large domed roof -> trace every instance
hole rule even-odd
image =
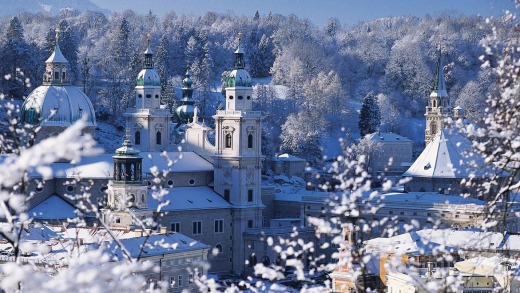
[[[152,68],[143,68],[138,75],[137,80],[137,86],[161,86],[161,83],[160,78],[156,70]]]
[[[38,124],[42,126],[69,126],[78,120],[84,115],[86,115],[86,126],[96,126],[95,113],[93,106],[89,99],[81,90],[74,86],[70,85],[42,85],[30,93],[23,105],[21,116],[22,122],[33,124]]]

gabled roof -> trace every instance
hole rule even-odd
[[[484,168],[484,158],[474,150],[469,140],[464,136],[449,129],[442,129],[426,147],[421,154],[408,170],[403,175],[403,177],[418,177],[441,178],[466,178],[473,176],[481,178],[491,174],[491,170]],[[473,166],[480,166],[479,168]]]
[[[28,211],[28,215],[35,219],[49,220],[50,219],[62,219],[75,218],[74,207],[56,194],[49,197]]]

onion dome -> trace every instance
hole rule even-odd
[[[227,76],[226,81],[226,87],[252,87],[252,80],[249,74],[245,69],[244,55],[245,53],[241,46],[241,34],[239,34],[239,42],[237,50],[235,52],[235,57],[234,70]]]
[[[131,142],[129,133],[127,128],[127,133],[124,141],[123,142],[122,147],[118,148],[115,152],[117,157],[124,156],[137,156],[140,152],[137,148],[133,148],[133,144]]]
[[[137,86],[161,86],[160,76],[154,68],[153,57],[153,52],[150,47],[150,35],[148,35],[148,44],[147,48],[144,53],[144,57],[143,68],[139,73],[137,77]]]
[[[193,82],[190,77],[191,73],[187,69],[183,83],[182,92],[183,96],[181,100],[181,104],[175,111],[182,124],[183,123],[187,123],[193,120],[197,108],[195,105],[195,100],[192,98],[193,90],[192,86]]]
[[[29,94],[24,103],[21,110],[21,121],[25,123],[44,126],[60,126],[67,127],[86,115],[86,126],[96,126],[95,116],[95,112],[89,98],[78,88],[70,84],[67,70],[68,62],[61,52],[58,42],[58,37],[59,29],[57,29],[56,42],[53,53],[46,61],[46,70],[43,79],[43,85],[38,87]]]

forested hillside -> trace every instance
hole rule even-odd
[[[60,47],[70,63],[76,85],[82,88],[94,103],[99,121],[106,120],[114,124],[121,123],[121,113],[131,104],[136,75],[140,69],[148,31],[151,35],[151,47],[155,54],[155,64],[162,78],[164,103],[174,107],[177,103],[174,87],[178,87],[186,68],[190,68],[194,80],[195,94],[203,118],[209,121],[220,101],[220,85],[225,72],[233,67],[233,52],[237,45],[237,33],[244,33],[242,44],[246,52],[249,72],[258,81],[255,90],[258,108],[268,114],[265,120],[265,136],[277,146],[294,134],[299,140],[295,144],[319,142],[320,137],[336,133],[342,128],[350,130],[355,138],[359,133],[357,127],[358,111],[365,96],[370,93],[376,96],[381,109],[382,130],[413,136],[409,124],[410,119],[423,117],[424,109],[432,85],[438,45],[442,44],[446,82],[453,104],[466,108],[468,118],[477,119],[485,107],[485,99],[496,81],[491,70],[481,68],[480,56],[485,54],[482,44],[492,33],[491,27],[497,28],[497,36],[504,39],[513,33],[511,20],[490,20],[486,23],[481,17],[466,17],[446,14],[420,19],[416,17],[385,18],[344,28],[337,19],[330,19],[323,28],[292,15],[253,15],[249,17],[239,17],[229,14],[208,13],[203,17],[193,17],[169,13],[162,19],[150,13],[142,14],[129,10],[121,14],[115,13],[108,17],[98,12],[77,12],[67,11],[58,16],[25,13],[13,18],[0,18],[0,30],[4,32],[0,40],[0,73],[3,78],[0,83],[0,91],[12,98],[21,99],[41,83],[45,60],[52,51],[56,26],[61,28]]]

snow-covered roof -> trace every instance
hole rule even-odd
[[[491,170],[484,169],[484,158],[474,151],[470,141],[462,135],[448,129],[442,129],[426,147],[422,153],[407,171],[402,176],[407,177],[451,178],[467,178],[471,176],[475,176],[481,178],[489,175]],[[480,166],[479,169],[471,165]]]
[[[305,159],[300,158],[296,156],[288,154],[287,152],[276,157],[276,160],[281,161],[286,161],[301,162],[301,161],[305,162]]]
[[[28,215],[33,218],[36,219],[46,220],[51,219],[62,219],[75,218],[74,207],[56,194],[49,197],[28,211]]]
[[[391,192],[382,194],[374,200],[380,201],[381,204],[402,206],[404,208],[411,205],[432,206],[440,204],[461,205],[468,206],[485,206],[486,202],[473,198],[467,198],[456,195],[447,195],[434,192],[408,192],[404,193],[400,192]],[[334,193],[315,191],[310,191],[303,189],[295,191],[288,188],[276,193],[274,200],[279,201],[298,202],[303,203],[320,202],[324,203],[332,199],[336,196]],[[371,192],[364,193],[361,199],[365,200],[369,200]]]
[[[230,208],[233,206],[210,188],[205,186],[195,186],[193,187],[177,187],[166,189],[169,193],[163,198],[163,202],[169,200],[169,204],[161,209],[163,211],[178,211],[193,210],[216,209],[221,209]],[[150,191],[148,201],[149,207],[155,211],[160,203],[152,197],[152,191]]]
[[[405,137],[393,133],[377,132],[373,132],[375,133],[367,134],[365,137],[366,139],[375,141],[380,142],[397,142],[401,141],[408,142],[412,142],[411,140]]]
[[[127,230],[112,230],[109,234],[106,229],[94,228],[68,228],[63,231],[63,226],[50,226],[44,225],[38,226],[32,225],[22,230],[22,241],[32,244],[32,246],[24,245],[31,252],[35,252],[27,256],[23,257],[22,261],[34,261],[39,263],[60,264],[67,264],[70,259],[72,250],[78,249],[77,243],[82,243],[78,251],[87,251],[92,247],[97,248],[102,245],[106,245],[105,252],[111,255],[113,260],[122,259],[122,253],[120,248],[113,239],[111,235],[119,239],[132,258],[137,258],[143,246],[144,248],[141,257],[150,257],[159,255],[172,254],[198,250],[209,249],[210,247],[184,235],[179,233],[153,234],[148,237],[139,235],[135,231]],[[0,242],[0,250],[9,250],[13,248],[9,243]],[[41,245],[51,248],[48,252],[43,252]],[[82,241],[74,241],[80,239]]]
[[[70,85],[43,85],[38,87],[30,93],[22,107],[21,113],[22,117],[22,121],[29,123],[38,124],[42,126],[69,126],[84,116],[86,116],[87,126],[96,126],[95,112],[90,100],[81,90],[74,86]]]
[[[149,173],[151,167],[155,166],[160,170],[168,170],[175,173],[206,172],[213,172],[213,165],[195,153],[193,152],[169,152],[165,153],[155,152],[141,152],[140,155],[143,159],[143,174]],[[104,154],[95,156],[82,158],[80,162],[76,163],[62,162],[52,164],[53,177],[58,178],[68,178],[76,176],[83,178],[113,178],[113,154]],[[39,174],[32,174],[33,177],[37,177]]]
[[[64,56],[61,51],[59,45],[54,46],[54,50],[50,57],[44,62],[48,63],[68,63],[68,61]]]
[[[394,192],[391,193],[386,193],[381,195],[381,202],[389,204],[390,203],[403,204],[401,203],[424,204],[441,204],[448,203],[454,205],[454,204],[467,205],[474,205],[485,206],[487,202],[473,198],[466,198],[461,196],[455,195],[447,195],[434,192],[408,192],[406,193]]]
[[[199,242],[180,233],[169,233],[167,234],[155,234],[148,237],[145,236],[129,238],[120,240],[123,245],[127,250],[132,258],[136,258],[140,255],[142,257],[146,257],[190,251],[207,249],[211,248],[209,246]],[[119,259],[123,259],[124,256],[119,245],[112,241],[107,250],[109,252]]]
[[[495,232],[485,232],[473,230],[431,229],[425,229],[415,232],[411,232],[387,238],[382,237],[369,240],[366,243],[366,248],[368,252],[376,252],[398,254],[423,254],[447,251],[455,252],[460,249],[467,250],[494,250],[500,248],[503,238],[503,234]]]

